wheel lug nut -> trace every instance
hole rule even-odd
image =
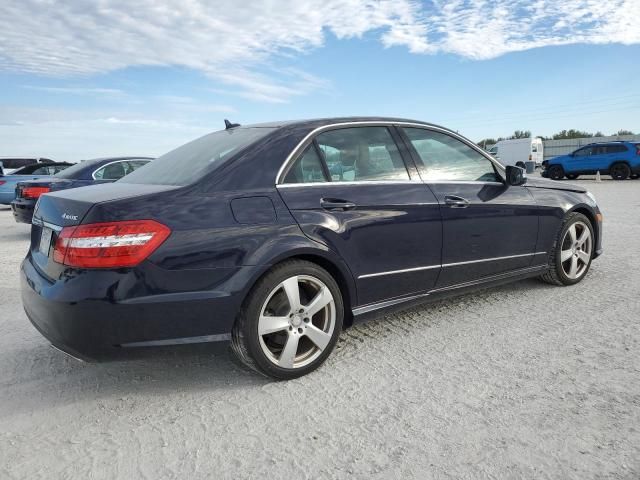
[[[293,327],[291,326],[289,326],[289,330],[292,331],[293,329]]]
[[[301,328],[299,328],[298,331],[298,333],[303,333],[303,329]]]
[[[309,318],[304,318],[304,322],[307,323],[309,322]]]
[[[299,313],[303,313],[304,311],[304,309],[300,309],[299,312]]]

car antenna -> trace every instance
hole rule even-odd
[[[225,127],[226,130],[237,127],[242,126],[238,123],[231,123],[228,119],[224,119]]]

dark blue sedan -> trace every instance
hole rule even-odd
[[[82,161],[48,178],[40,179],[25,180],[17,183],[15,190],[15,198],[11,203],[15,220],[20,223],[31,223],[35,204],[40,196],[45,193],[97,184],[114,182],[148,163],[153,158],[147,157],[108,157]]]
[[[519,167],[504,166],[467,139],[448,129],[417,121],[380,118],[338,118],[245,126],[232,125],[182,146],[113,184],[43,194],[34,213],[30,249],[22,265],[22,298],[27,315],[36,328],[58,348],[81,359],[104,359],[119,350],[135,347],[229,340],[237,357],[254,370],[279,379],[295,378],[314,370],[328,358],[342,329],[365,319],[470,290],[535,276],[558,286],[577,284],[585,277],[594,258],[601,254],[602,216],[592,195],[579,186],[526,177]]]

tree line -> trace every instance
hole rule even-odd
[[[593,133],[576,129],[570,129],[568,130],[562,130],[549,137],[539,136],[544,140],[550,140],[569,139],[580,138],[599,137],[608,136],[600,131]],[[489,138],[483,139],[476,144],[483,146],[496,144],[498,141],[505,140],[527,138],[531,138],[531,131],[527,130],[515,130],[513,134],[507,137]],[[633,135],[636,134],[629,130],[622,129],[610,135],[614,136]]]

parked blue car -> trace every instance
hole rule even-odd
[[[11,203],[14,217],[17,223],[31,223],[35,205],[39,197],[46,193],[103,183],[109,183],[117,180],[152,161],[151,157],[118,157],[116,158],[101,158],[82,161],[51,177],[45,179],[31,180],[18,182],[15,189],[15,198]]]
[[[9,205],[14,199],[16,186],[18,182],[38,179],[54,175],[59,172],[72,165],[71,163],[63,162],[57,162],[53,163],[39,163],[25,166],[16,170],[11,174],[5,175],[0,175],[0,204]]]
[[[566,176],[570,180],[576,179],[579,175],[600,173],[609,175],[616,180],[624,180],[630,177],[635,178],[640,177],[640,143],[616,141],[605,143],[595,143],[582,147],[567,155],[562,155],[543,162],[543,169],[542,176],[558,181]]]

